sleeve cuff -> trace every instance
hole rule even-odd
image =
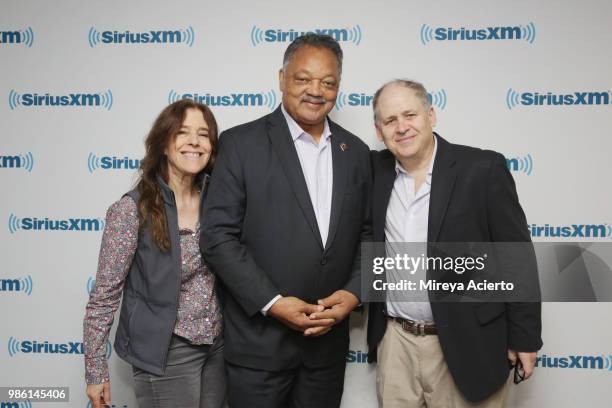
[[[99,384],[109,382],[109,371],[106,359],[104,358],[85,358],[85,376],[86,384]]]
[[[282,297],[280,294],[278,294],[269,302],[261,309],[261,313],[265,316],[267,316],[267,313],[272,306]]]

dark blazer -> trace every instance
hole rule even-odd
[[[530,238],[524,213],[519,203],[514,182],[507,168],[505,158],[499,153],[449,143],[437,135],[438,146],[432,176],[429,211],[428,242],[529,242]],[[431,306],[445,360],[458,388],[469,401],[476,402],[483,400],[499,389],[506,380],[509,372],[507,348],[517,351],[536,351],[541,348],[541,303],[466,303],[432,302]],[[387,150],[373,153],[372,163],[374,175],[373,198],[373,230],[375,242],[384,242],[386,213],[395,179],[395,157]],[[371,359],[375,358],[377,346],[384,334],[387,321],[384,313],[385,303],[371,303],[369,311],[368,338]]]
[[[314,367],[332,364],[345,358],[349,342],[348,319],[337,325],[328,333],[320,337],[308,338],[273,319],[262,315],[259,311],[278,294],[297,297],[311,304],[339,289],[345,289],[360,297],[360,259],[358,254],[360,240],[371,240],[370,205],[371,173],[369,149],[361,140],[331,121],[329,123],[332,135],[333,187],[328,243],[322,243],[314,212],[296,150],[286,121],[279,106],[272,114],[228,130],[220,136],[220,148],[208,191],[204,213],[201,246],[205,259],[222,282],[225,330],[225,358],[233,364],[267,370],[280,370],[303,364]]]

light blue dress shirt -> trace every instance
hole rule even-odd
[[[311,202],[313,206],[322,242],[325,247],[328,237],[332,198],[333,176],[331,134],[328,121],[325,119],[323,132],[318,142],[309,134],[304,131],[292,117],[288,114],[283,105],[281,109],[286,120],[293,140],[305,179]]]
[[[327,119],[325,119],[323,132],[318,142],[309,134],[304,131],[282,106],[281,110],[287,122],[291,136],[295,146],[310,198],[314,211],[322,243],[325,247],[328,236],[331,211],[333,184],[333,174],[331,133]],[[262,308],[262,312],[265,316],[270,307],[282,296],[278,295]]]

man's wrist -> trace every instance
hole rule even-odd
[[[269,302],[261,309],[261,313],[266,317],[268,312],[274,304],[280,299],[283,297],[279,294],[278,294]]]

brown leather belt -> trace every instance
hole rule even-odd
[[[419,335],[423,336],[428,335],[436,335],[437,333],[435,324],[428,324],[416,322],[409,319],[405,319],[397,317],[389,317],[388,318],[395,321],[401,325],[403,330],[407,332],[411,333],[417,336]]]

